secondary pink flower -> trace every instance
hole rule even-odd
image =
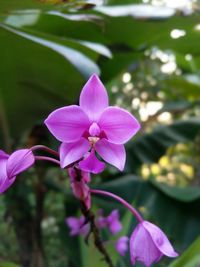
[[[122,229],[122,225],[119,218],[119,211],[116,209],[115,209],[106,217],[103,216],[103,211],[101,210],[98,211],[98,215],[97,224],[98,228],[101,229],[107,227],[113,235],[118,233]]]
[[[111,213],[106,219],[108,226],[108,227],[112,234],[115,234],[119,232],[120,230],[121,232],[122,226],[122,225],[119,219],[119,211],[117,210],[113,210]]]
[[[31,150],[27,149],[22,149],[16,151],[9,156],[9,155],[4,152],[5,151],[0,150],[0,193],[4,192],[13,184],[15,180],[17,175],[29,168],[33,165],[35,161],[34,156]]]
[[[128,244],[129,238],[127,236],[123,236],[119,238],[115,244],[115,248],[121,256],[125,256],[125,255],[128,250]]]
[[[57,109],[51,113],[45,121],[45,123],[50,131],[59,141],[63,142],[60,148],[60,153],[61,167],[64,168],[73,163],[82,160],[78,166],[83,170],[94,173],[99,173],[104,169],[105,164],[96,158],[96,152],[105,161],[113,165],[122,171],[124,168],[126,155],[125,153],[124,144],[139,130],[140,126],[135,117],[125,110],[121,108],[108,106],[108,95],[103,85],[97,75],[92,75],[83,88],[80,97],[79,106],[73,105]]]
[[[97,217],[96,224],[99,229],[101,229],[107,227],[107,218],[103,216],[103,210],[101,209],[99,209],[97,213]]]
[[[73,236],[81,234],[81,235],[85,236],[89,233],[90,227],[89,228],[89,223],[85,223],[85,217],[83,216],[79,217],[81,218],[71,217],[67,217],[65,221],[68,226],[69,226],[70,230],[70,235]]]
[[[161,259],[163,255],[165,255],[169,257],[177,257],[178,255],[174,250],[167,237],[160,228],[159,228],[155,225],[147,221],[142,221],[144,222],[139,223],[132,234],[130,240],[130,249],[131,261],[133,265],[138,261],[143,263],[146,267],[150,267],[152,263],[156,263]]]

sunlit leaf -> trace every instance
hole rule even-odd
[[[0,26],[7,30],[22,37],[34,42],[49,48],[58,53],[68,60],[70,61],[70,63],[74,65],[85,77],[89,78],[93,73],[100,74],[100,70],[98,66],[90,59],[80,52],[73,49],[57,43],[35,36],[19,30],[14,29],[9,26],[1,24],[3,25]]]
[[[22,12],[16,12],[15,14],[11,15],[10,15],[5,19],[5,23],[14,27],[18,27],[34,25],[38,20],[40,15],[40,10],[26,10]]]
[[[155,7],[151,5],[139,4],[138,5],[134,5],[108,6],[103,6],[95,7],[95,11],[96,10],[104,14],[115,17],[124,16],[132,16],[136,18],[158,18],[156,19],[166,18],[170,17],[175,14],[175,10],[170,8],[164,7]]]

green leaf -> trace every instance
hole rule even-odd
[[[81,263],[81,255],[79,243],[78,239],[75,237],[73,237],[69,236],[69,229],[64,222],[65,221],[63,221],[59,223],[59,237],[61,241],[63,248],[63,249],[68,257],[69,257],[70,262],[74,264],[72,265],[78,266],[82,266]]]
[[[169,88],[174,91],[185,96],[186,97],[191,100],[196,100],[200,93],[200,84],[193,82],[185,77],[181,76],[183,77],[173,77],[165,81],[164,82],[164,89],[168,89]]]
[[[15,264],[16,263],[6,262],[1,262],[0,265],[0,267],[19,267],[19,265]]]
[[[92,57],[97,58],[97,52],[87,52],[91,49],[85,47],[81,44],[74,44],[74,42],[67,42],[71,47],[61,46],[62,53],[66,53],[65,56],[69,57],[75,65],[74,66],[62,56],[48,47],[37,43],[41,41],[46,45],[54,46],[52,47],[60,50],[60,45],[57,46],[56,42],[48,41],[44,38],[32,36],[31,34],[16,30],[6,25],[7,29],[0,27],[0,54],[1,60],[5,63],[0,65],[0,70],[1,74],[0,81],[0,89],[1,107],[2,111],[5,115],[11,138],[15,138],[21,136],[23,132],[38,123],[43,122],[46,116],[55,108],[66,105],[76,103],[80,92],[83,85],[86,81],[88,77],[83,77],[83,72],[89,76],[98,66],[88,57],[83,54],[91,53]],[[77,46],[82,48],[83,52],[77,51]],[[32,42],[32,38],[38,42]],[[82,74],[78,69],[82,68]],[[26,39],[20,35],[25,35]],[[0,141],[2,147],[2,137]],[[95,69],[91,69],[92,65]],[[12,115],[14,111],[15,116]],[[2,128],[0,129],[1,135]],[[81,57],[83,60],[81,63]],[[72,58],[74,56],[77,58]]]
[[[143,18],[150,19],[148,18],[159,19],[165,19],[170,17],[175,14],[175,10],[171,8],[165,7],[157,7],[152,5],[142,4],[137,4],[133,5],[124,5],[116,6],[118,5],[112,6],[99,6],[95,7],[95,10],[106,15],[115,17],[126,16],[132,16],[136,18]]]
[[[198,237],[190,247],[176,260],[171,264],[170,263],[169,267],[190,267],[199,266],[200,261],[200,257],[199,253],[200,249],[200,237]]]
[[[11,12],[9,11],[17,10],[15,11],[20,10],[35,9],[46,10],[54,8],[57,9],[61,8],[62,6],[66,8],[69,6],[71,6],[71,4],[76,2],[76,0],[65,1],[61,0],[19,0],[21,1],[15,0],[8,1],[4,0],[1,0],[0,3],[0,15],[1,13],[3,14]],[[82,5],[80,2],[80,7],[81,5],[84,7],[86,1],[82,0]]]
[[[41,2],[40,4],[40,1],[25,0],[17,1],[19,0],[15,0],[9,1],[3,0],[1,1],[0,2],[0,12],[2,13],[7,12],[13,10],[29,9],[34,8],[41,8],[46,6]]]
[[[89,78],[93,73],[100,74],[100,70],[98,66],[90,59],[83,54],[78,51],[73,49],[46,39],[41,38],[25,32],[20,30],[17,30],[9,26],[1,24],[0,26],[7,30],[24,38],[44,46],[58,53],[64,57],[66,59],[80,71],[80,73],[87,78]]]
[[[20,28],[26,32],[24,33],[28,33],[38,37],[42,37],[41,34],[43,34],[43,38],[47,39],[50,37],[48,36],[44,36],[44,33],[37,30],[37,29],[31,32],[27,29],[29,25],[30,26],[34,26],[38,21],[40,17],[43,13],[40,12],[40,10],[25,10],[20,12],[16,12],[10,15],[5,19],[4,23],[7,25],[12,26],[15,28]],[[99,43],[86,41],[82,40],[69,38],[65,37],[66,38],[60,38],[56,40],[57,39],[54,40],[60,43],[65,40],[65,42],[63,42],[63,45],[76,49],[82,52],[86,55],[90,56],[91,55],[87,53],[87,49],[83,50],[82,47],[88,48],[88,49],[106,57],[111,58],[112,56],[111,51],[105,46]],[[59,16],[68,20],[72,20],[74,19],[80,21],[88,20],[86,15],[77,14],[75,15],[66,14],[56,11],[50,11],[44,14]],[[49,19],[53,16],[48,16],[48,20]],[[55,37],[58,34],[54,34]],[[94,15],[92,18],[93,19]]]
[[[183,202],[191,202],[200,199],[200,188],[192,186],[188,187],[182,188],[175,186],[169,186],[163,183],[159,183],[155,181],[152,181],[152,182],[156,187],[162,191],[167,195],[173,198]]]
[[[113,47],[113,51],[112,54],[113,56],[111,60],[103,59],[99,61],[99,65],[101,66],[102,74],[102,79],[109,82],[110,81],[118,75],[122,74],[130,65],[136,63],[134,62],[138,62],[142,55],[142,53],[139,53],[132,50],[132,48],[126,47],[124,49],[121,47]],[[120,61],[120,65],[119,63]]]
[[[82,267],[105,267],[105,262],[103,261],[102,260],[103,257],[95,246],[94,247],[93,241],[93,237],[90,238],[89,243],[90,244],[86,245],[84,240],[82,236],[79,237],[79,242],[81,251],[81,255]]]
[[[83,45],[87,47],[92,50],[93,50],[98,53],[106,57],[111,58],[112,58],[112,55],[110,50],[106,47],[105,46],[98,43],[91,42],[85,41],[76,41]]]
[[[34,25],[38,20],[40,16],[40,10],[25,10],[24,12],[16,13],[16,12],[12,15],[7,16],[4,21],[4,23],[14,27],[18,27]]]

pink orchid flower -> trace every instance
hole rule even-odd
[[[101,229],[107,227],[113,235],[114,235],[121,231],[122,229],[122,225],[120,221],[120,215],[118,210],[116,209],[115,209],[106,217],[103,216],[103,211],[101,210],[98,211],[98,216],[97,225],[99,229]]]
[[[128,250],[128,244],[129,238],[127,236],[123,236],[119,238],[115,244],[115,248],[118,253],[122,256],[126,256],[125,255]]]
[[[79,218],[77,218],[72,216],[67,218],[66,217],[65,221],[68,226],[70,229],[70,236],[75,236],[81,234],[79,235],[87,236],[88,232],[89,234],[90,227],[88,223],[85,223],[85,218],[86,217],[82,216]]]
[[[133,265],[138,261],[143,263],[146,267],[150,267],[152,263],[156,263],[165,255],[169,257],[177,257],[178,255],[174,250],[167,237],[160,228],[153,224],[147,221],[141,221],[143,222],[139,223],[133,232],[130,239],[130,249],[131,261]]]
[[[34,156],[31,150],[27,149],[21,149],[16,151],[10,155],[6,154],[4,151],[0,150],[0,193],[2,193],[6,191],[15,181],[17,175],[31,167],[34,164],[35,160]]]
[[[113,235],[121,231],[122,229],[122,225],[119,219],[120,215],[119,216],[119,211],[115,209],[115,211],[114,209],[111,213],[106,219],[108,226],[108,227],[110,231]]]
[[[79,161],[79,168],[87,172],[96,173],[100,173],[105,168],[105,164],[96,157],[96,153],[105,161],[122,171],[124,168],[126,156],[124,145],[140,128],[140,125],[136,118],[127,111],[121,108],[108,105],[108,96],[104,86],[97,75],[92,75],[83,88],[81,93],[79,102],[80,106],[76,105],[72,105],[60,108],[52,112],[44,122],[52,134],[62,143],[59,150],[60,155],[61,167],[64,168],[73,163]]]

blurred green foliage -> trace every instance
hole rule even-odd
[[[142,130],[127,146],[127,165],[123,174],[110,167],[101,176],[93,177],[92,187],[106,189],[118,194],[137,207],[146,219],[158,224],[167,234],[181,256],[172,263],[166,258],[155,266],[186,267],[194,267],[200,264],[199,251],[200,219],[199,214],[200,196],[200,46],[199,1],[192,1],[185,7],[170,8],[163,4],[167,1],[152,1],[128,0],[91,1],[33,0],[9,1],[3,0],[0,4],[0,138],[0,148],[10,151],[16,147],[31,146],[40,143],[57,148],[59,143],[52,139],[43,126],[43,122],[49,112],[58,107],[78,102],[79,93],[84,83],[92,73],[98,73],[108,90],[111,103],[129,109],[142,123]],[[66,174],[50,164],[38,163],[34,169],[18,177],[16,184],[0,200],[0,266],[51,267],[94,267],[106,266],[90,241],[88,247],[81,238],[72,238],[64,221],[66,216],[79,214],[79,204],[72,196]],[[94,210],[101,207],[108,213],[112,208],[119,208],[125,228],[122,233],[129,234],[137,222],[117,204],[107,199],[94,198],[93,203]],[[117,267],[130,266],[129,256],[120,259],[109,244],[108,248]],[[35,222],[39,215],[39,235],[35,227]],[[27,265],[23,264],[27,256],[29,259]],[[38,248],[42,255],[34,254]]]

